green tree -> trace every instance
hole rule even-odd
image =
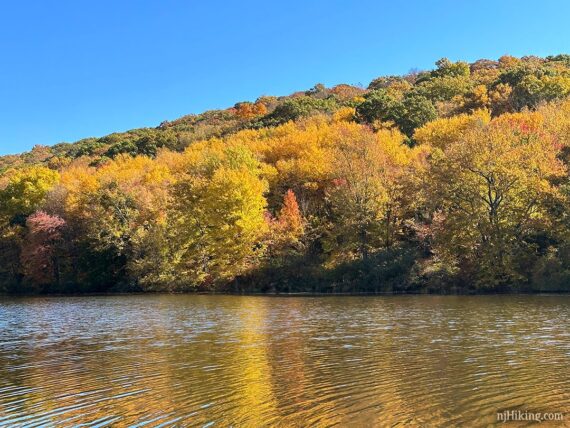
[[[411,138],[415,129],[423,125],[428,122],[437,118],[437,110],[431,101],[424,96],[418,93],[410,92],[405,94],[402,100],[397,99],[386,91],[382,89],[373,91],[368,94],[364,102],[357,106],[356,111],[356,116],[361,122],[374,123],[375,121],[395,123],[404,134]]]
[[[329,97],[325,99],[316,98],[312,96],[302,96],[293,98],[286,100],[280,104],[270,113],[261,119],[258,123],[259,126],[275,126],[299,119],[313,114],[322,113],[330,113],[337,108],[337,100],[333,97]]]
[[[411,138],[415,130],[416,129],[437,118],[437,110],[431,101],[425,97],[421,95],[410,93],[402,101],[401,107],[398,111],[398,115],[395,121],[396,123],[404,134]]]

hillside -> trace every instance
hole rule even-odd
[[[568,168],[570,143],[570,54],[544,58],[507,56],[470,63],[439,60],[433,70],[376,78],[366,89],[343,84],[328,88],[321,85],[283,97],[263,96],[252,102],[241,102],[227,109],[186,116],[156,126],[50,146],[37,146],[28,153],[0,157],[0,292],[176,291],[207,290],[241,291],[394,292],[568,291],[570,282],[570,240]]]

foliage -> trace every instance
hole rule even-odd
[[[436,118],[437,114],[436,108],[429,99],[417,92],[409,92],[400,100],[395,97],[385,90],[380,89],[372,92],[367,95],[365,101],[356,108],[357,117],[360,121],[369,123],[380,122],[392,122],[397,125],[402,132],[411,138],[415,129]]]
[[[331,97],[324,99],[306,96],[302,96],[288,100],[276,107],[274,111],[261,120],[261,126],[276,126],[291,121],[319,112],[331,112],[335,109],[337,102],[335,98]]]
[[[266,189],[266,183],[261,177],[259,164],[248,150],[242,147],[233,147],[221,148],[214,143],[199,150],[193,149],[186,153],[183,170],[173,190],[176,196],[173,202],[170,227],[178,232],[174,238],[174,269],[173,280],[183,288],[189,288],[198,286],[211,287],[245,272],[254,265],[262,248],[258,242],[265,232],[266,224],[264,215],[266,202],[264,196]]]
[[[50,215],[42,211],[38,211],[29,217],[26,222],[27,235],[22,245],[21,259],[24,273],[27,279],[34,284],[39,285],[54,284],[59,285],[60,281],[60,261],[58,255],[58,246],[60,246],[63,240],[62,230],[65,226],[65,220],[58,216]]]
[[[59,179],[59,172],[40,166],[32,166],[30,167],[16,171],[10,178],[5,188],[0,191],[0,214],[3,218],[13,222],[20,222],[25,221],[25,218],[34,212],[38,206],[42,203],[50,189],[56,184]]]
[[[328,203],[329,221],[325,243],[325,250],[331,253],[331,261],[361,259],[367,259],[371,253],[380,248],[387,248],[392,245],[398,232],[400,218],[399,205],[402,189],[400,180],[401,170],[409,161],[410,149],[402,144],[403,137],[397,132],[384,131],[377,134],[355,128],[346,130],[343,141],[335,148],[333,169],[336,177],[333,181],[333,186],[327,191],[326,198]]]
[[[284,97],[262,96],[257,100],[164,122],[155,128],[143,128],[48,147],[39,145],[24,154],[0,157],[0,292],[173,291],[196,290],[265,291],[405,291],[424,292],[537,290],[544,291],[570,291],[570,244],[570,56],[562,54],[545,58],[504,56],[495,61],[482,59],[471,64],[440,59],[434,70],[374,78],[367,89],[345,84],[328,87],[322,84]]]
[[[419,143],[429,145],[433,147],[443,149],[452,143],[461,140],[464,134],[469,130],[481,124],[487,124],[491,120],[489,113],[483,110],[480,110],[471,115],[461,114],[448,118],[443,118],[432,121],[417,129],[414,134],[414,139]]]
[[[534,252],[535,245],[530,238],[548,228],[550,221],[547,208],[549,199],[558,197],[556,188],[550,180],[561,177],[564,171],[552,142],[528,126],[525,121],[496,120],[488,124],[479,123],[461,138],[450,144],[443,150],[437,149],[433,152],[430,167],[427,172],[426,181],[433,214],[431,224],[434,254],[474,278],[482,286],[493,287],[524,280],[519,265],[527,254]]]

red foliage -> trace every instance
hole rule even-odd
[[[233,110],[237,116],[243,119],[251,119],[255,117],[265,115],[267,112],[267,108],[263,103],[257,102],[255,103],[243,102],[235,105]]]
[[[49,215],[41,210],[29,216],[26,222],[27,230],[27,235],[22,245],[21,260],[25,276],[34,283],[39,285],[57,282],[58,270],[56,256],[57,245],[62,241],[62,230],[66,223],[61,217]]]
[[[279,222],[281,226],[294,232],[300,230],[302,227],[302,218],[297,200],[295,194],[290,188],[286,193],[283,200],[283,206],[279,214]]]
[[[332,183],[334,187],[341,187],[346,185],[347,184],[347,180],[343,178],[336,178],[332,180]]]

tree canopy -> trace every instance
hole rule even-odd
[[[568,54],[545,57],[507,57],[470,63],[440,59],[433,70],[375,78],[367,88],[343,84],[329,88],[319,83],[308,90],[281,97],[266,96],[234,104],[231,108],[187,116],[152,127],[51,146],[36,146],[29,153],[0,157],[0,292],[169,291],[201,290],[266,291],[457,291],[568,290],[570,282],[570,186],[568,170],[570,159],[570,63]]]

